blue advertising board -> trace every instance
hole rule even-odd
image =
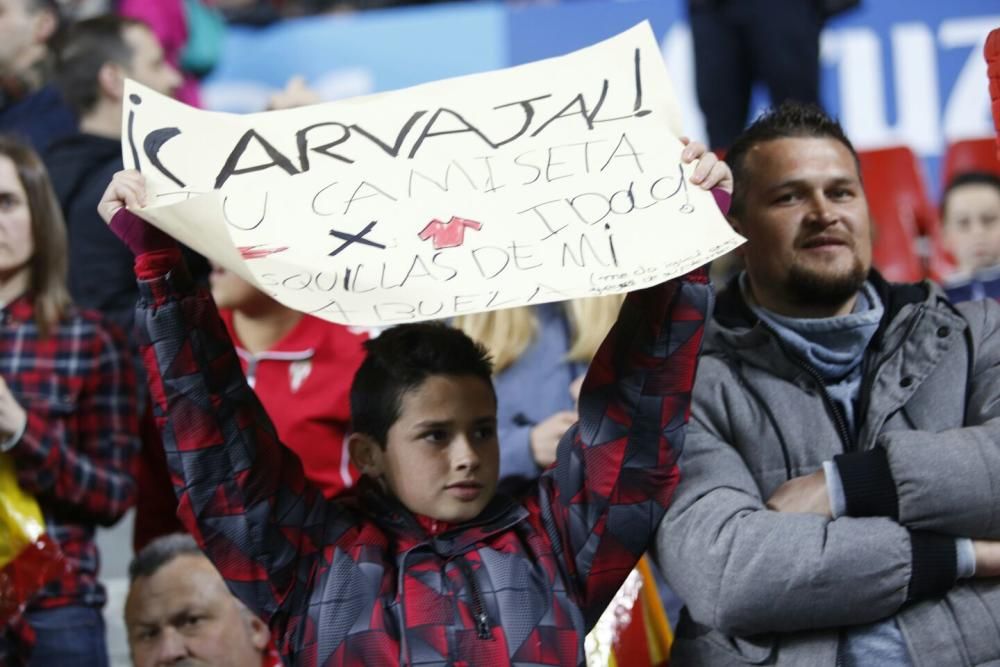
[[[265,28],[229,28],[220,62],[203,87],[206,106],[219,110],[245,112],[262,110],[268,95],[279,88],[293,75],[300,75],[326,99],[338,99],[410,86],[434,80],[507,67],[510,63],[505,25],[506,9],[499,3],[455,3],[350,14],[309,17],[284,21]]]

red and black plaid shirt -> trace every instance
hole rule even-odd
[[[32,301],[23,295],[0,312],[0,374],[29,418],[22,438],[7,452],[15,461],[20,487],[35,496],[43,512],[48,534],[62,547],[68,565],[61,577],[44,587],[31,602],[29,608],[46,608],[71,604],[102,606],[106,595],[98,579],[98,555],[94,538],[97,525],[113,525],[132,504],[135,493],[133,470],[139,448],[136,376],[123,334],[94,313],[70,309],[49,337],[43,340],[35,322]]]

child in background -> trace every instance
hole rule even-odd
[[[956,176],[945,190],[942,199],[941,212],[943,241],[946,248],[954,257],[957,263],[957,273],[944,283],[945,291],[953,302],[990,298],[1000,299],[1000,177],[988,172],[966,172]]]

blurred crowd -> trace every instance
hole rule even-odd
[[[410,5],[419,5],[450,1],[454,2],[463,0],[199,0],[197,3],[218,11],[228,21],[236,23],[262,24],[283,18],[297,17],[332,12],[339,12],[383,8]],[[66,15],[72,19],[77,20],[116,10],[116,0],[59,0],[60,5]]]

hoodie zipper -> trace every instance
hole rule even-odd
[[[472,609],[478,638],[482,640],[489,640],[493,639],[492,635],[490,631],[489,619],[486,613],[485,608],[475,574],[470,565],[461,555],[456,561],[459,568],[462,572],[467,582],[472,603]]]

